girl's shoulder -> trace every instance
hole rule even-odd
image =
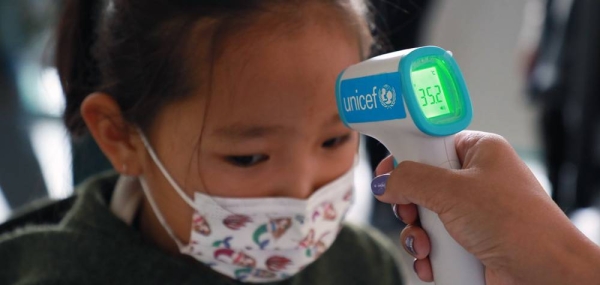
[[[359,226],[346,223],[341,229],[336,240],[331,247],[316,261],[299,274],[291,284],[403,284],[403,279],[401,275],[398,256],[399,250],[382,233],[375,229],[367,226]]]
[[[379,250],[390,253],[396,253],[398,249],[385,235],[375,228],[367,225],[358,225],[350,223],[344,223],[339,235],[339,238],[341,238],[341,242],[356,243],[361,245],[361,246],[370,250]]]
[[[86,220],[86,224],[90,222],[90,218],[94,218],[102,214],[102,210],[107,211],[106,200],[111,194],[117,177],[114,172],[106,172],[91,177],[87,180],[77,187],[73,195],[64,199],[58,200],[54,200],[47,198],[36,200],[14,211],[11,215],[8,220],[0,224],[0,242],[11,239],[19,238],[22,235],[26,235],[30,233],[40,233],[48,231],[55,231],[59,229],[64,229],[66,224],[70,224],[73,220]],[[85,209],[96,208],[98,210],[93,212]]]
[[[202,268],[163,252],[144,239],[140,233],[123,222],[110,211],[108,204],[118,177],[114,174],[106,173],[95,177],[80,186],[72,200],[66,200],[62,206],[55,202],[38,207],[30,207],[28,211],[20,214],[3,226],[6,230],[0,237],[0,280],[0,284],[187,284],[197,284],[206,278],[208,269]],[[36,220],[36,216],[42,216],[49,213],[52,218]]]
[[[110,191],[109,185],[114,179],[113,174],[100,174],[79,186],[74,195],[66,199],[57,201],[43,200],[36,201],[15,212],[8,221],[0,225],[0,255],[7,258],[0,258],[0,284],[14,284],[27,280],[27,282],[49,284],[70,284],[69,280],[79,284],[82,279],[76,274],[91,270],[101,272],[105,268],[98,268],[98,261],[106,260],[105,255],[117,256],[117,252],[110,250],[125,241],[125,236],[133,236],[120,230],[117,217],[111,220],[104,198]]]

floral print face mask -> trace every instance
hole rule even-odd
[[[354,167],[340,177],[319,189],[306,200],[290,198],[226,198],[210,196],[196,191],[193,200],[187,196],[173,179],[158,158],[144,135],[140,130],[141,137],[148,152],[165,177],[183,200],[194,209],[189,244],[183,244],[174,234],[156,205],[144,177],[139,178],[145,194],[154,212],[161,224],[176,243],[181,253],[191,256],[220,273],[237,280],[254,283],[278,281],[291,277],[313,262],[333,244],[341,227],[343,219],[353,200]]]

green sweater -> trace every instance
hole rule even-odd
[[[0,284],[243,284],[219,274],[198,262],[167,254],[144,239],[138,231],[113,215],[108,206],[118,177],[114,172],[93,177],[78,188],[74,197],[62,201],[30,206],[27,211],[19,214],[0,227]],[[364,230],[346,224],[331,248],[316,261],[292,278],[273,284],[403,284],[394,253],[397,249],[374,230]]]

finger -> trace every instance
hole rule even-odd
[[[383,202],[393,204],[407,204],[412,203],[423,206],[439,214],[450,206],[461,200],[461,194],[456,192],[462,190],[460,176],[451,170],[409,161],[403,161],[396,167],[390,175],[383,175],[375,179],[372,183],[373,191],[377,199]]]
[[[464,165],[465,158],[467,154],[487,133],[475,131],[463,131],[456,134],[454,140],[455,138],[455,146],[458,158],[459,158],[461,165]]]
[[[512,150],[510,144],[500,135],[490,133],[475,131],[463,131],[455,135],[455,143],[457,155],[461,164],[464,167],[468,166],[468,161],[478,152],[489,154],[493,154],[498,153],[495,151],[490,151],[490,149],[494,149],[503,148],[507,150]],[[486,160],[495,162],[497,160],[491,158]],[[504,154],[507,152],[501,152]]]
[[[399,204],[393,204],[393,205],[392,209],[397,218],[399,219],[406,224],[413,224],[417,222],[418,218],[418,210],[416,205],[414,204],[405,204],[407,205]]]
[[[389,155],[380,162],[376,168],[375,175],[378,176],[387,173],[391,172],[394,168],[393,157],[390,155]]]
[[[434,281],[433,274],[430,261],[429,258],[424,258],[426,259],[415,260],[413,266],[416,273],[419,278],[420,279],[425,282],[432,282]]]
[[[403,246],[406,251],[411,255],[417,259],[423,259],[427,258],[431,250],[431,246],[429,238],[425,231],[421,227],[412,225],[407,225],[402,231],[400,237]]]

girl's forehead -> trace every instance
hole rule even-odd
[[[343,32],[335,33],[318,24],[304,26],[284,36],[277,33],[270,34],[265,33],[246,38],[240,38],[240,45],[233,49],[226,50],[216,62],[213,71],[211,96],[209,113],[219,118],[210,121],[220,125],[243,122],[248,123],[264,123],[276,121],[285,124],[297,124],[301,122],[328,120],[337,111],[335,100],[335,78],[344,68],[359,61],[359,49],[357,41],[349,39]]]

